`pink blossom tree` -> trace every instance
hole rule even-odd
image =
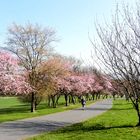
[[[11,55],[10,53],[4,52],[0,52],[0,95],[16,95],[27,94],[31,92],[32,90],[31,86],[26,82],[26,78],[24,77],[22,72],[21,69],[18,64],[18,60]]]

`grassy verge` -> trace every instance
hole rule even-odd
[[[61,98],[59,102],[59,104],[57,108],[54,108],[48,107],[46,102],[42,102],[37,108],[37,111],[35,113],[31,113],[30,110],[30,104],[27,104],[19,102],[19,100],[15,97],[0,97],[0,123],[3,122],[7,121],[11,121],[21,119],[33,117],[38,116],[45,115],[58,112],[62,112],[63,111],[72,109],[80,107],[81,105],[80,103],[76,103],[75,105],[72,104],[67,107],[65,107],[64,102],[64,98]],[[88,101],[87,104],[89,104],[93,103],[93,101]]]
[[[140,128],[135,126],[137,123],[137,118],[136,113],[132,106],[132,104],[122,100],[117,100],[115,101],[112,109],[102,115],[101,115],[82,123],[75,124],[71,126],[64,128],[61,129],[57,131],[55,131],[48,133],[43,134],[39,136],[28,139],[29,140],[140,140]]]

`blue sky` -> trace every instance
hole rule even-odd
[[[122,4],[123,3],[128,3],[132,4],[136,0],[1,0],[0,3],[0,45],[2,45],[6,38],[7,28],[9,26],[14,22],[23,25],[29,22],[35,24],[33,23],[38,23],[39,25],[52,27],[53,28],[57,31],[57,36],[60,40],[60,42],[56,43],[55,46],[56,51],[62,54],[67,55],[72,55],[78,58],[82,57],[84,59],[88,59],[90,55],[91,46],[90,42],[88,38],[88,32],[92,33],[93,36],[96,35],[94,26],[94,22],[98,19],[98,23],[102,23],[105,18],[107,20],[105,21],[110,21],[112,13],[114,12],[115,7],[116,3]]]

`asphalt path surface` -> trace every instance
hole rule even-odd
[[[61,112],[43,116],[25,119],[20,120],[16,121],[12,121],[3,123],[0,124],[0,140],[20,140],[39,134],[43,132],[47,132],[58,129],[62,127],[67,126],[72,124],[81,122],[93,117],[94,117],[103,113],[112,107],[112,99],[104,99],[106,100],[97,101],[97,102],[92,104],[89,106],[85,107],[85,109],[80,108],[68,111]]]

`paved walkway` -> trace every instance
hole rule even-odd
[[[47,131],[55,130],[64,126],[71,125],[71,124],[80,122],[86,120],[90,118],[98,115],[104,112],[112,107],[112,100],[110,99],[105,99],[107,100],[99,101],[85,108],[85,110],[82,110],[81,108],[63,112],[57,113],[52,114],[39,117],[32,118],[15,121],[14,121],[3,123],[0,124],[0,140],[20,140],[26,137],[30,137],[31,136],[36,135],[42,132]]]

